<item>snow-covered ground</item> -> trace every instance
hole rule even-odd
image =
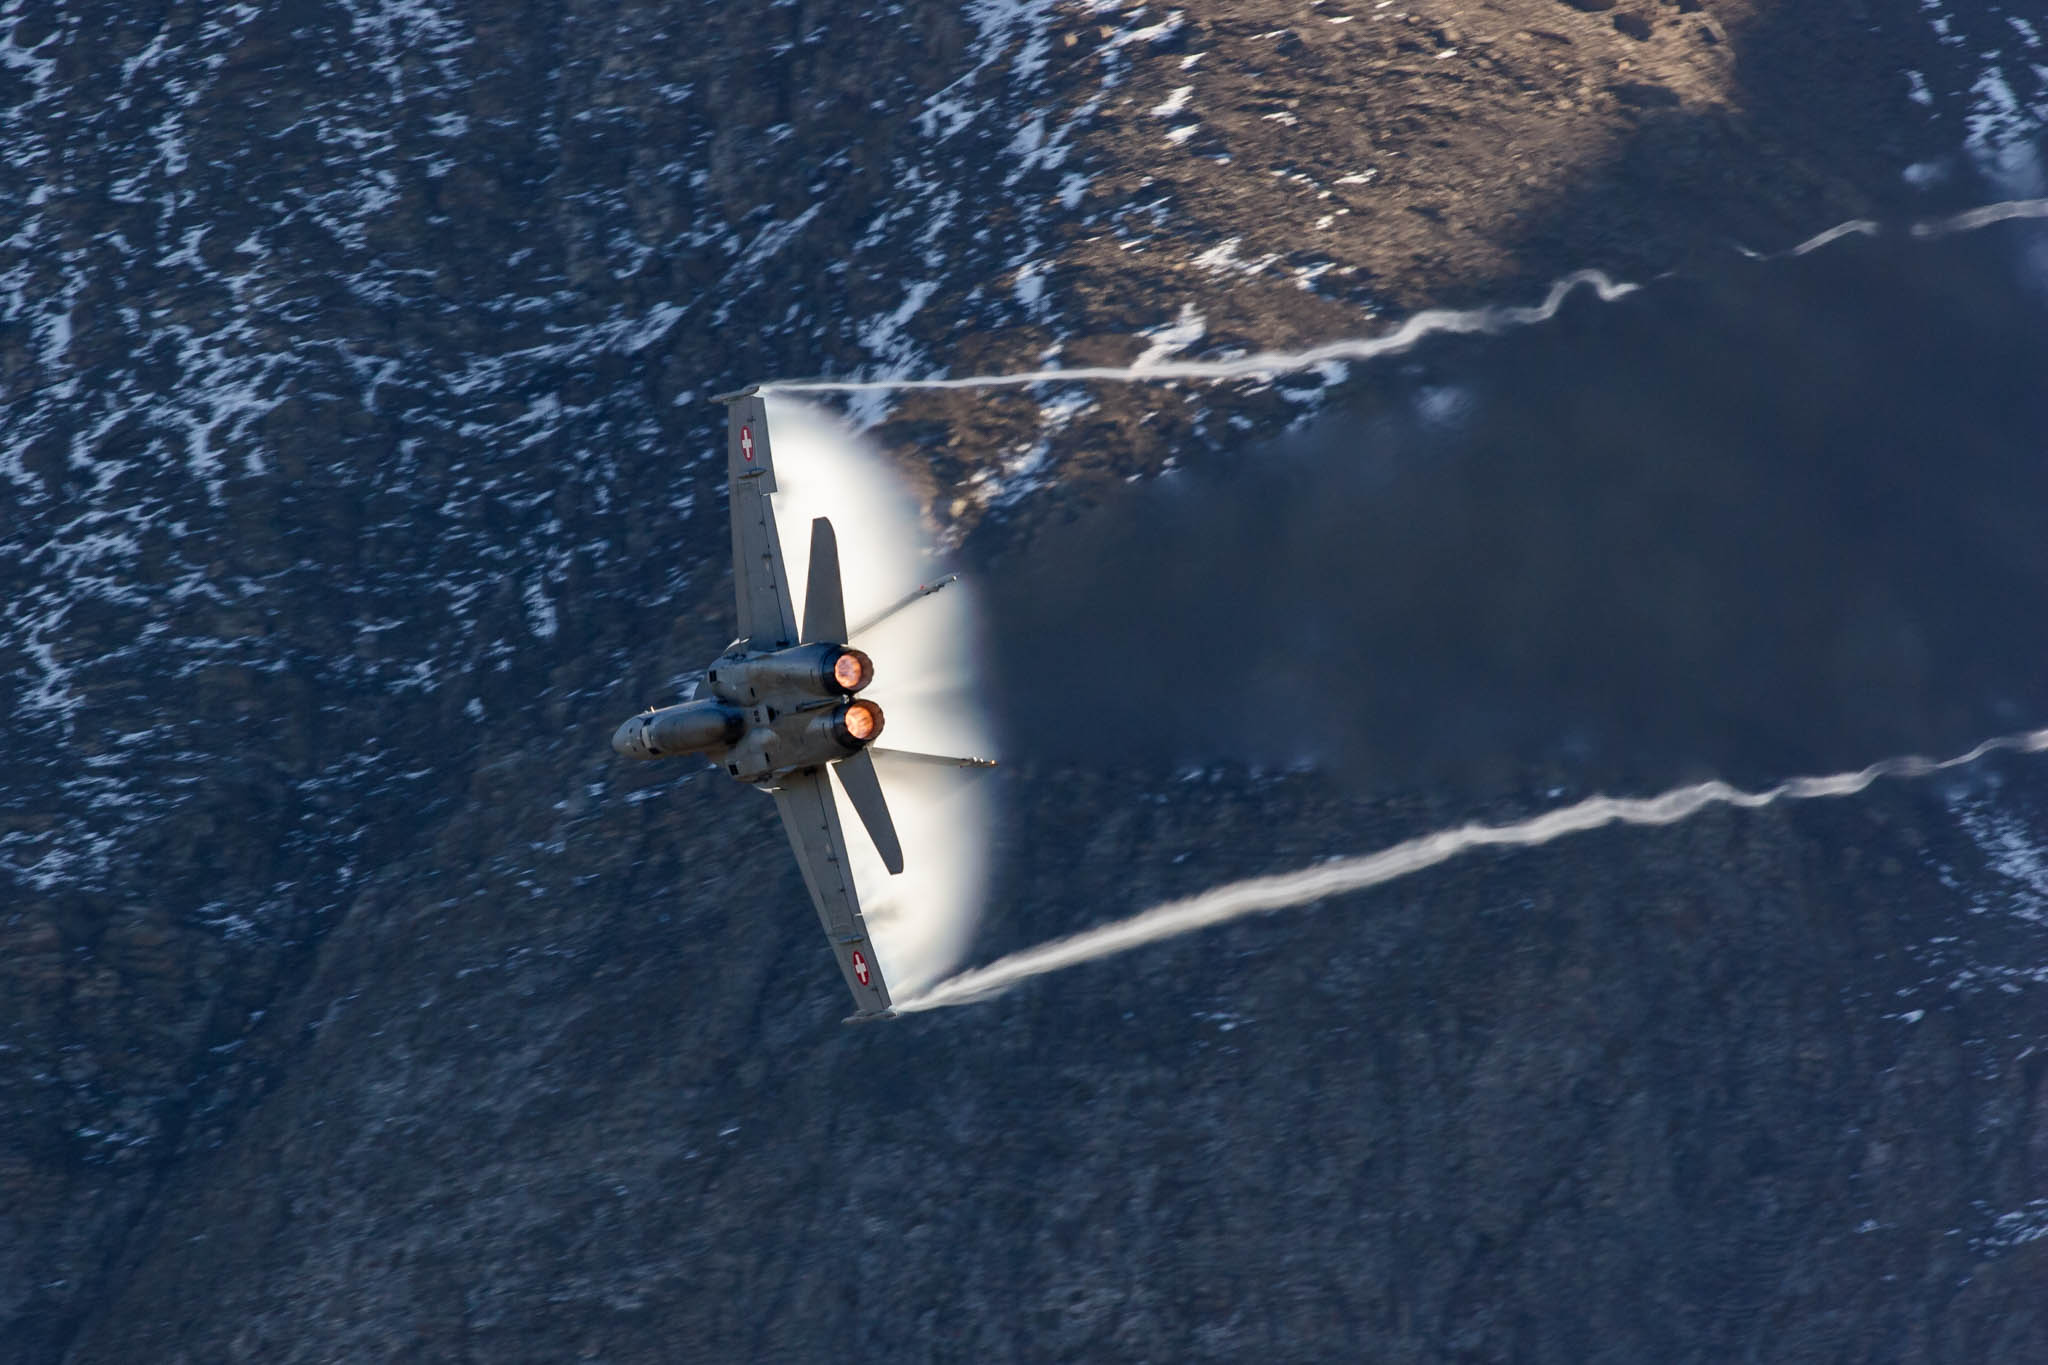
[[[143,884],[129,851],[172,793],[216,787],[224,755],[264,762],[264,711],[290,704],[326,714],[331,747],[286,762],[288,802],[306,810],[420,797],[433,778],[352,717],[412,704],[417,715],[505,718],[539,700],[505,690],[512,665],[574,646],[565,618],[603,608],[564,589],[619,567],[631,521],[663,523],[651,591],[681,593],[721,549],[720,511],[690,474],[715,447],[704,387],[682,389],[667,410],[647,400],[647,369],[684,334],[709,337],[791,282],[778,267],[825,207],[734,216],[707,191],[705,112],[686,83],[664,85],[651,102],[683,125],[665,141],[674,159],[632,168],[642,183],[681,205],[682,221],[650,225],[607,165],[568,165],[579,144],[635,148],[606,73],[566,53],[540,123],[488,111],[496,61],[455,6],[434,0],[356,0],[300,22],[245,4],[166,24],[119,63],[99,62],[105,41],[84,19],[5,7],[0,152],[19,207],[0,246],[0,323],[28,343],[11,352],[0,464],[8,515],[0,519],[0,691],[14,720],[0,826],[0,874],[36,891],[105,891]],[[1006,117],[988,80],[1032,81],[1051,5],[993,5],[970,11],[980,33],[960,80],[928,109],[927,143],[900,158],[894,194],[874,210],[857,267],[981,272],[943,246],[974,155],[966,126]],[[833,330],[877,370],[929,372],[934,364],[903,331],[935,286],[912,275],[885,308],[821,317],[784,309],[764,332],[806,337]],[[652,260],[713,261],[722,287],[708,293],[634,287]],[[526,217],[478,239],[522,243],[499,259],[476,258],[458,206],[477,201]],[[1064,152],[1058,129],[1006,140],[1014,166],[1056,166]],[[273,888],[278,900],[339,902],[346,883],[315,887],[296,865]],[[207,902],[207,921],[248,928],[263,907]],[[674,46],[658,31],[589,39]],[[310,427],[335,435],[308,451],[294,434]],[[352,502],[349,534],[321,533]]]
[[[1998,3],[1964,7],[1937,0],[1920,0],[1920,8],[1935,37],[1970,77],[1966,89],[1936,92],[1920,71],[1906,72],[1912,99],[1924,106],[1936,106],[1937,94],[1965,102],[1963,152],[1971,166],[2004,195],[2015,198],[2039,196],[2048,191],[2048,168],[2043,165],[2043,136],[2048,133],[2048,19],[2032,7],[2016,7]]]

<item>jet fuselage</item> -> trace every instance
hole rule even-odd
[[[854,696],[873,680],[873,666],[867,655],[846,645],[818,642],[767,652],[750,651],[745,640],[736,642],[706,670],[706,683],[713,697],[647,711],[620,724],[612,739],[613,749],[625,757],[647,760],[700,753],[744,783],[770,785],[780,776],[843,759],[867,747],[883,730],[883,714],[877,703]]]

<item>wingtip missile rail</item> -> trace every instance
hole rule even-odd
[[[994,769],[1000,765],[997,760],[982,757],[933,754],[883,747],[874,747],[870,750],[875,756],[937,764],[962,768],[983,769]]]
[[[921,585],[879,613],[866,619],[848,632],[848,639],[856,637],[886,621],[915,603],[938,592],[958,580],[958,574],[949,574],[930,583]]]

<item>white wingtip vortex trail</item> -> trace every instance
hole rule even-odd
[[[1581,270],[1554,282],[1540,306],[1493,306],[1463,310],[1430,309],[1411,316],[1389,333],[1374,338],[1344,339],[1293,352],[1262,352],[1221,360],[1154,361],[1140,365],[1058,368],[1003,375],[857,381],[811,380],[778,381],[761,386],[768,393],[882,391],[1022,387],[1048,382],[1099,381],[1137,382],[1261,378],[1307,370],[1335,361],[1359,361],[1404,352],[1433,334],[1494,333],[1551,319],[1574,290],[1583,285],[1592,289],[1602,301],[1613,301],[1637,290],[1641,286],[1615,281],[1598,270]]]
[[[1601,271],[1586,268],[1554,281],[1542,303],[1535,306],[1492,306],[1461,310],[1433,309],[1417,313],[1386,334],[1376,337],[1338,340],[1297,351],[1272,351],[1219,360],[1164,360],[1133,365],[1057,368],[999,375],[858,380],[800,379],[774,381],[760,386],[763,393],[880,392],[914,390],[992,389],[1075,381],[1138,382],[1262,379],[1310,370],[1333,361],[1363,361],[1403,353],[1434,334],[1489,334],[1548,321],[1577,287],[1589,286],[1603,303],[1637,292],[1641,285],[1615,281]],[[1928,239],[1974,231],[2007,220],[2048,218],[2048,199],[2025,199],[1988,204],[1939,219],[1916,221],[1905,230],[1914,239]],[[1779,253],[1759,253],[1737,248],[1756,260],[1803,256],[1849,236],[1880,236],[1886,228],[1875,220],[1855,219],[1837,225]]]
[[[1882,760],[1856,772],[1790,779],[1764,791],[1746,792],[1716,780],[1644,798],[1591,797],[1569,806],[1506,825],[1469,824],[1413,838],[1376,853],[1333,861],[1292,872],[1248,878],[1030,948],[948,978],[919,995],[895,1002],[900,1014],[966,1004],[993,997],[1029,979],[1254,914],[1268,913],[1378,886],[1437,865],[1471,849],[1532,847],[1614,823],[1652,826],[1673,824],[1716,804],[1755,809],[1786,801],[1855,795],[1883,777],[1914,778],[1968,765],[1995,751],[2033,753],[2048,750],[2048,728],[1990,738],[1963,754],[1939,761],[1913,755]]]

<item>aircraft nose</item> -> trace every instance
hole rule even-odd
[[[633,717],[621,723],[616,729],[611,741],[614,751],[622,756],[633,757],[639,756],[638,735],[638,717]]]

